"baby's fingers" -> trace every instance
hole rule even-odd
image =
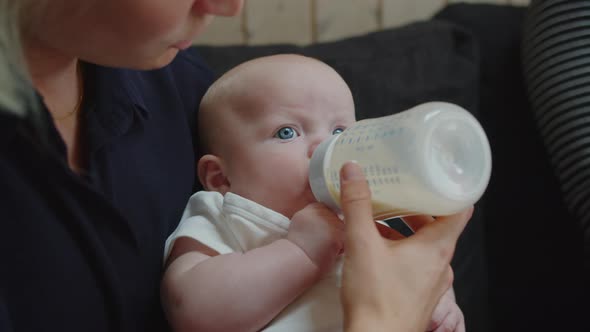
[[[419,229],[433,221],[434,221],[434,218],[430,216],[424,215],[411,215],[413,216],[408,216],[400,218],[410,227],[411,227],[414,232],[418,231]]]
[[[375,222],[375,227],[376,225],[377,229],[382,237],[391,240],[398,240],[403,239],[406,237],[396,230],[390,227],[377,222]]]
[[[461,311],[458,309],[455,311],[450,312],[440,326],[439,326],[432,332],[446,332],[450,331],[457,332],[465,332],[465,328],[463,315]]]

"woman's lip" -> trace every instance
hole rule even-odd
[[[188,40],[183,40],[173,45],[173,47],[178,48],[180,50],[184,50],[188,48],[192,45],[192,42]]]

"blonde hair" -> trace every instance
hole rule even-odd
[[[29,78],[24,59],[22,45],[20,40],[21,28],[21,20],[24,9],[30,1],[28,0],[0,0],[0,112],[5,112],[12,113],[20,117],[24,117],[38,109],[34,91]]]

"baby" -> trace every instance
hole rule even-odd
[[[197,165],[198,177],[205,190],[194,194],[190,199],[179,226],[167,240],[165,250],[166,270],[162,286],[162,298],[171,325],[178,331],[342,331],[343,325],[339,292],[341,254],[343,250],[343,224],[336,214],[315,200],[308,183],[309,162],[314,150],[321,141],[344,130],[356,121],[352,95],[346,83],[332,68],[315,59],[296,55],[275,55],[246,62],[229,71],[213,84],[204,97],[199,111],[199,131],[203,153]],[[464,328],[462,314],[450,289],[439,303],[433,317],[432,331],[450,326],[451,330],[460,331]]]

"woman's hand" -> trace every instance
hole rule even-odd
[[[434,309],[440,298],[451,286],[453,278],[452,271],[449,264],[454,252],[456,242],[472,213],[472,209],[451,216],[434,218],[422,216],[404,219],[417,231],[412,237],[399,240],[389,240],[382,237],[375,226],[372,216],[370,190],[361,169],[357,164],[349,162],[341,169],[341,200],[345,223],[345,241],[346,253],[343,273],[342,300],[346,331],[413,331],[422,332],[426,330]]]

